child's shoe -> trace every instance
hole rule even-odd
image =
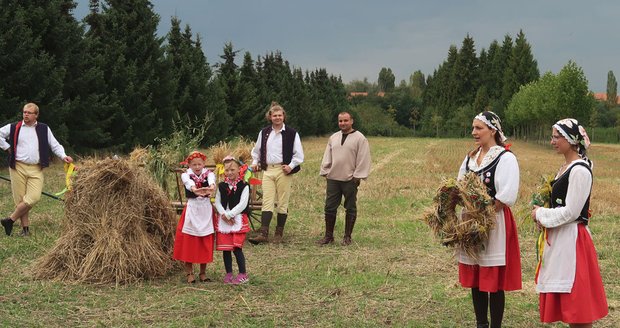
[[[226,274],[223,280],[224,284],[231,284],[233,281],[233,274],[231,273],[226,273]]]
[[[242,284],[249,282],[249,278],[247,274],[245,273],[239,273],[232,282],[233,285],[237,285]]]

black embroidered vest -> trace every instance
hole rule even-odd
[[[50,149],[48,138],[48,127],[46,124],[38,122],[35,128],[38,140],[39,164],[42,168],[48,167],[50,159]],[[16,156],[16,152],[19,136],[19,132],[21,128],[23,121],[19,121],[21,122],[14,123],[10,125],[9,143],[11,147],[11,151],[8,158],[9,164],[11,168],[15,169]]]
[[[198,181],[197,183],[195,180],[196,186],[197,188],[206,187],[208,187],[208,173],[204,180]],[[198,196],[194,193],[186,188],[185,187],[185,192],[186,198],[197,198]]]
[[[505,153],[510,150],[503,150],[493,161],[483,168],[477,171],[473,171],[476,174],[480,176],[484,184],[487,188],[487,193],[494,199],[497,192],[494,182],[495,178],[495,173],[496,169],[501,157]],[[468,155],[466,163],[466,172],[472,172],[469,168],[470,157]]]
[[[295,138],[297,133],[293,128],[286,126],[286,128],[281,131],[282,135],[282,150],[283,164],[290,164],[292,159]],[[271,125],[266,127],[261,130],[262,140],[261,139],[260,160],[260,166],[263,171],[267,169],[266,155],[267,151],[267,141],[269,136],[273,129]],[[301,168],[300,164],[291,170],[291,174],[297,173]]]
[[[236,191],[231,190],[226,182],[220,182],[218,186],[219,191],[220,195],[220,201],[225,210],[228,207],[230,210],[239,204],[244,188],[248,185],[243,181],[239,181],[237,184],[237,188]],[[248,203],[242,213],[248,213],[249,209],[249,201]]]
[[[566,206],[566,198],[568,189],[570,172],[574,167],[578,165],[586,167],[591,175],[592,173],[591,168],[586,164],[582,162],[578,162],[573,165],[559,177],[551,182],[552,187],[551,198],[551,208],[555,208],[562,207]],[[580,213],[580,216],[576,220],[587,224],[589,219],[589,213],[590,194],[587,199]]]

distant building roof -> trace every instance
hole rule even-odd
[[[607,101],[607,93],[595,93],[593,94],[595,99],[601,101]],[[616,104],[620,104],[620,96],[617,96],[616,103]]]

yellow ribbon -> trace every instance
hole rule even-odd
[[[542,265],[543,260],[543,256],[545,243],[548,237],[547,234],[547,229],[543,227],[542,229],[543,229],[539,234],[536,244],[536,248],[538,261],[535,272],[535,277],[537,278]]]
[[[64,170],[66,174],[65,179],[65,188],[61,191],[57,193],[53,194],[56,196],[60,196],[72,189],[71,186],[71,177],[75,175],[76,174],[75,169],[75,167],[73,163],[65,163],[64,166]]]
[[[222,164],[216,164],[216,166],[215,171],[216,175],[223,175],[224,173],[224,165]]]

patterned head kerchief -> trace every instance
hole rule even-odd
[[[552,126],[572,145],[577,145],[579,148],[579,154],[583,157],[586,149],[590,146],[590,140],[584,128],[580,125],[576,119],[566,118],[557,122]]]
[[[499,134],[502,142],[506,141],[507,139],[502,131],[501,122],[500,118],[493,112],[491,111],[484,111],[477,115],[475,118],[483,122],[490,128],[498,132]]]

